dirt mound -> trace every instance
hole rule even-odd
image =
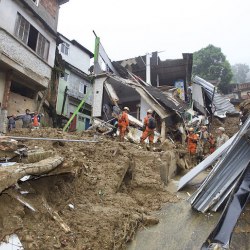
[[[61,144],[49,141],[23,141],[29,148],[42,147],[46,150],[51,150],[58,155],[62,155],[66,160],[57,169],[52,171],[50,176],[19,183],[19,190],[25,191],[24,199],[36,209],[36,212],[22,205],[15,198],[3,193],[0,197],[0,223],[1,227],[0,236],[1,240],[7,234],[17,232],[25,249],[121,249],[125,247],[125,243],[133,237],[136,229],[142,225],[146,225],[158,222],[148,214],[153,210],[160,209],[162,204],[166,202],[176,202],[177,198],[166,191],[161,179],[159,167],[157,163],[160,158],[164,159],[163,154],[143,151],[137,144],[116,142],[103,137],[99,137],[99,143],[65,143]],[[43,129],[34,131],[24,130],[16,131],[11,135],[22,136],[85,139],[93,139],[93,135],[89,133],[76,133],[69,134],[53,129]],[[66,232],[60,223],[53,216],[61,218],[63,223],[69,227],[70,231]],[[59,174],[64,169],[68,170],[69,174]]]
[[[212,125],[212,131],[211,131],[215,136],[216,134],[216,130],[220,127],[224,127],[225,129],[225,133],[230,137],[231,137],[239,130],[239,126],[240,120],[239,122],[239,117],[231,116],[226,116],[228,117],[224,119],[214,118]]]

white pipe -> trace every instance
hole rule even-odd
[[[151,84],[151,75],[150,60],[150,55],[148,52],[146,55],[146,81],[150,86]]]

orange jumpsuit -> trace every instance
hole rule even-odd
[[[123,111],[121,116],[118,120],[118,124],[120,135],[120,140],[123,141],[124,141],[125,134],[128,126],[129,126],[129,122],[128,115],[127,113]]]
[[[38,116],[39,115],[34,115],[33,120],[33,126],[35,127],[39,127]]]
[[[188,150],[189,153],[192,154],[196,154],[197,145],[198,135],[197,135],[193,133],[194,134],[189,134],[187,138]]]
[[[149,119],[147,115],[144,119],[144,122],[145,130],[142,135],[141,138],[141,142],[144,142],[148,137],[149,139],[149,143],[152,144],[154,140],[154,129],[149,129],[148,126]]]

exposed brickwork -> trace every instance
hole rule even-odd
[[[57,17],[57,11],[59,8],[58,1],[56,0],[40,0],[40,4],[55,18]]]

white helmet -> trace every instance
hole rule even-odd
[[[146,111],[148,112],[146,113],[152,114],[154,112],[150,109]]]
[[[225,128],[221,127],[220,127],[217,129],[223,132],[225,132]]]
[[[130,109],[128,107],[124,107],[123,110],[127,110],[129,113]]]

